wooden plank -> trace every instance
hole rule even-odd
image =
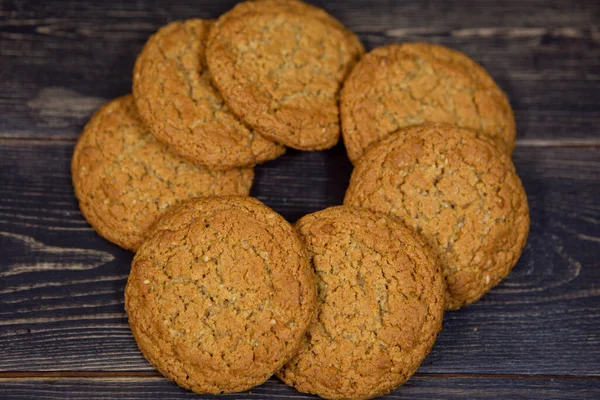
[[[72,192],[69,169],[72,144],[60,142],[0,141],[0,251],[0,371],[153,371],[138,351],[129,331],[123,307],[123,291],[132,255],[97,236],[80,215]],[[512,274],[480,302],[456,312],[448,313],[438,342],[420,370],[427,373],[488,373],[519,374],[600,375],[600,270],[597,256],[600,252],[600,207],[597,200],[600,194],[600,148],[528,148],[517,149],[514,157],[529,197],[532,220],[531,233],[523,256]],[[342,146],[326,152],[289,152],[284,157],[257,168],[253,194],[292,221],[307,213],[341,202],[351,169]]]
[[[600,395],[600,381],[593,379],[580,379],[532,377],[448,377],[418,375],[409,380],[406,384],[380,399],[414,400],[418,399],[439,400],[465,399],[478,400],[487,400],[491,398],[542,400],[567,399],[597,399]],[[164,378],[156,377],[112,377],[108,378],[0,378],[0,389],[4,399],[79,399],[98,400],[119,398],[124,399],[213,399],[217,396],[200,396],[181,388]],[[217,398],[230,400],[259,398],[288,399],[312,399],[316,397],[303,394],[273,378],[264,384],[249,391],[241,393],[221,395]]]
[[[515,109],[520,139],[544,144],[549,140],[558,139],[572,143],[599,143],[600,111],[597,106],[600,101],[600,35],[597,22],[600,17],[600,3],[583,0],[567,2],[561,0],[543,1],[459,1],[400,2],[353,0],[349,2],[318,2],[359,34],[368,48],[392,42],[412,40],[426,40],[454,47],[467,53],[486,66],[509,96]],[[103,102],[131,91],[131,72],[136,55],[148,36],[161,25],[173,20],[193,17],[214,18],[231,7],[235,1],[193,3],[178,1],[165,3],[108,1],[75,3],[63,0],[48,7],[29,0],[2,4],[0,24],[0,80],[4,86],[0,96],[0,137],[75,139],[90,116]]]

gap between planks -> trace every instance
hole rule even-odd
[[[533,147],[536,148],[556,148],[560,147],[565,148],[595,148],[600,147],[600,138],[593,138],[591,139],[518,139],[516,142],[516,147],[521,148]],[[38,144],[53,143],[75,143],[79,137],[47,137],[49,138],[32,137],[0,136],[0,146],[4,143],[16,143],[21,142]]]
[[[161,374],[155,371],[40,371],[28,372],[11,371],[9,372],[0,372],[0,380],[29,379],[50,379],[54,378],[58,379],[83,378],[93,379],[128,378],[164,378]],[[422,378],[435,378],[470,379],[474,378],[491,379],[558,379],[589,380],[600,380],[600,375],[564,375],[542,374],[497,374],[475,373],[417,373],[412,376]]]

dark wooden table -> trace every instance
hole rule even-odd
[[[514,160],[528,194],[532,219],[531,232],[523,256],[508,278],[476,304],[446,315],[443,331],[431,353],[412,380],[388,397],[406,399],[599,399],[600,391],[600,2],[583,0],[383,1],[320,2],[320,4],[360,35],[368,49],[386,43],[413,40],[433,41],[462,50],[483,64],[507,92],[515,109],[518,131]],[[1,1],[0,16],[0,399],[199,398],[158,375],[139,353],[129,330],[123,307],[123,291],[132,254],[105,241],[92,230],[80,214],[72,189],[69,168],[74,142],[88,118],[102,103],[130,91],[133,60],[150,33],[169,21],[194,17],[213,18],[231,7],[234,1],[59,1],[43,4],[25,0]],[[292,221],[305,214],[341,202],[351,169],[342,146],[325,152],[289,152],[282,158],[257,168],[253,194]],[[224,398],[305,397],[273,379],[249,392]]]

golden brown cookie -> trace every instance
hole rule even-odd
[[[427,122],[442,122],[476,130],[489,137],[509,155],[514,148],[516,128],[512,109],[506,96],[489,75],[481,66],[462,53],[438,45],[423,43],[405,43],[379,47],[366,54],[345,81],[340,103],[344,142],[351,162],[356,163],[367,148],[398,129]]]
[[[327,399],[364,399],[384,394],[408,380],[429,352],[442,325],[444,301],[444,291],[442,275],[432,256],[421,240],[400,223],[384,215],[353,207],[337,206],[302,217],[295,225],[303,239],[315,272],[318,286],[316,316],[298,353],[278,374],[283,381],[301,391],[316,394]]]
[[[207,51],[207,61],[215,84],[232,110],[258,133],[276,142],[301,150],[319,150],[331,147],[337,143],[340,131],[339,122],[338,95],[342,81],[364,51],[360,41],[337,21],[323,11],[298,1],[286,2],[269,0],[240,4],[219,18],[210,34]]]
[[[253,172],[251,168],[217,172],[199,168],[188,163],[155,139],[147,130],[138,116],[132,96],[128,95],[108,103],[95,114],[86,126],[75,148],[72,163],[72,179],[82,213],[95,230],[109,241],[129,250],[136,250],[144,239],[154,222],[171,206],[192,197],[234,194],[247,195],[252,184]]]
[[[363,207],[395,216],[419,233],[432,249],[443,271],[447,285],[446,309],[455,309],[476,301],[506,276],[517,262],[525,244],[529,228],[529,214],[526,194],[510,158],[486,137],[478,135],[473,131],[444,124],[427,124],[420,126],[401,129],[372,148],[361,158],[353,172],[343,204]]]
[[[134,259],[125,292],[125,304],[131,329],[140,349],[148,360],[163,374],[182,386],[198,393],[217,393],[242,391],[264,382],[294,355],[312,319],[316,298],[315,280],[304,247],[294,228],[280,216],[257,200],[249,197],[229,196],[193,200],[175,207],[164,216],[148,239],[139,249]]]
[[[161,28],[150,38],[137,58],[133,78],[133,92],[140,115],[151,131],[159,140],[169,145],[179,154],[196,165],[218,170],[229,169],[233,167],[251,166],[275,158],[284,153],[284,147],[267,140],[244,126],[229,109],[216,89],[212,84],[210,74],[205,63],[205,44],[212,21],[192,19],[181,22],[173,22]]]

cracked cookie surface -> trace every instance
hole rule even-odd
[[[255,199],[248,197],[228,196],[192,200],[170,210],[160,221],[146,242],[141,246],[134,259],[125,292],[125,303],[131,329],[140,349],[148,360],[163,374],[184,387],[199,393],[218,393],[243,391],[263,382],[294,355],[311,321],[316,300],[314,275],[310,267],[306,252],[296,231],[279,215]]]
[[[295,225],[303,239],[316,275],[317,287],[317,301],[315,321],[311,324],[300,350],[277,375],[286,383],[301,391],[332,399],[351,399],[368,398],[384,394],[408,380],[429,352],[442,325],[444,299],[443,277],[432,256],[421,240],[399,222],[385,215],[354,207],[338,206],[304,216]]]
[[[435,44],[418,43],[394,44],[377,48],[366,54],[349,75],[342,90],[340,103],[343,138],[350,160],[355,164],[367,148],[398,129],[427,122],[447,123],[476,130],[489,137],[509,155],[513,152],[516,130],[512,108],[506,96],[483,67],[462,53]]]
[[[252,168],[212,171],[196,167],[187,162],[153,137],[144,126],[137,113],[132,96],[128,95],[119,98],[102,107],[87,124],[75,148],[72,163],[72,176],[74,188],[82,213],[95,230],[109,241],[129,250],[136,250],[142,242],[156,220],[171,206],[189,198],[230,194],[248,195],[254,177]]]
[[[433,251],[442,269],[446,282],[446,309],[454,309],[475,302],[507,275],[519,259],[529,231],[529,213],[526,194],[509,156],[504,153],[487,138],[472,131],[444,124],[427,124],[420,126],[401,129],[372,148],[361,158],[353,172],[343,203],[393,215],[420,234]]]
[[[215,84],[232,110],[257,132],[267,138],[290,147],[302,150],[322,150],[337,144],[340,135],[338,97],[342,81],[364,51],[359,39],[325,12],[297,1],[286,3],[272,0],[245,3],[241,3],[219,18],[210,34],[207,51],[207,61]]]
[[[265,139],[248,128],[232,113],[215,87],[211,84],[211,77],[205,61],[206,40],[213,21],[192,19],[190,20],[173,22],[159,29],[148,41],[136,60],[133,78],[133,92],[140,115],[151,131],[159,140],[169,145],[179,154],[196,165],[218,170],[229,169],[235,167],[250,166],[273,159],[284,153],[285,148]]]
[[[364,53],[364,48],[359,38],[339,21],[322,9],[297,0],[252,0],[239,3],[227,13],[228,18],[235,17],[240,17],[247,13],[258,12],[258,13],[267,11],[271,13],[278,12],[289,12],[297,14],[302,14],[311,18],[315,18],[335,29],[339,30],[343,32],[349,45],[352,54],[361,55]]]

